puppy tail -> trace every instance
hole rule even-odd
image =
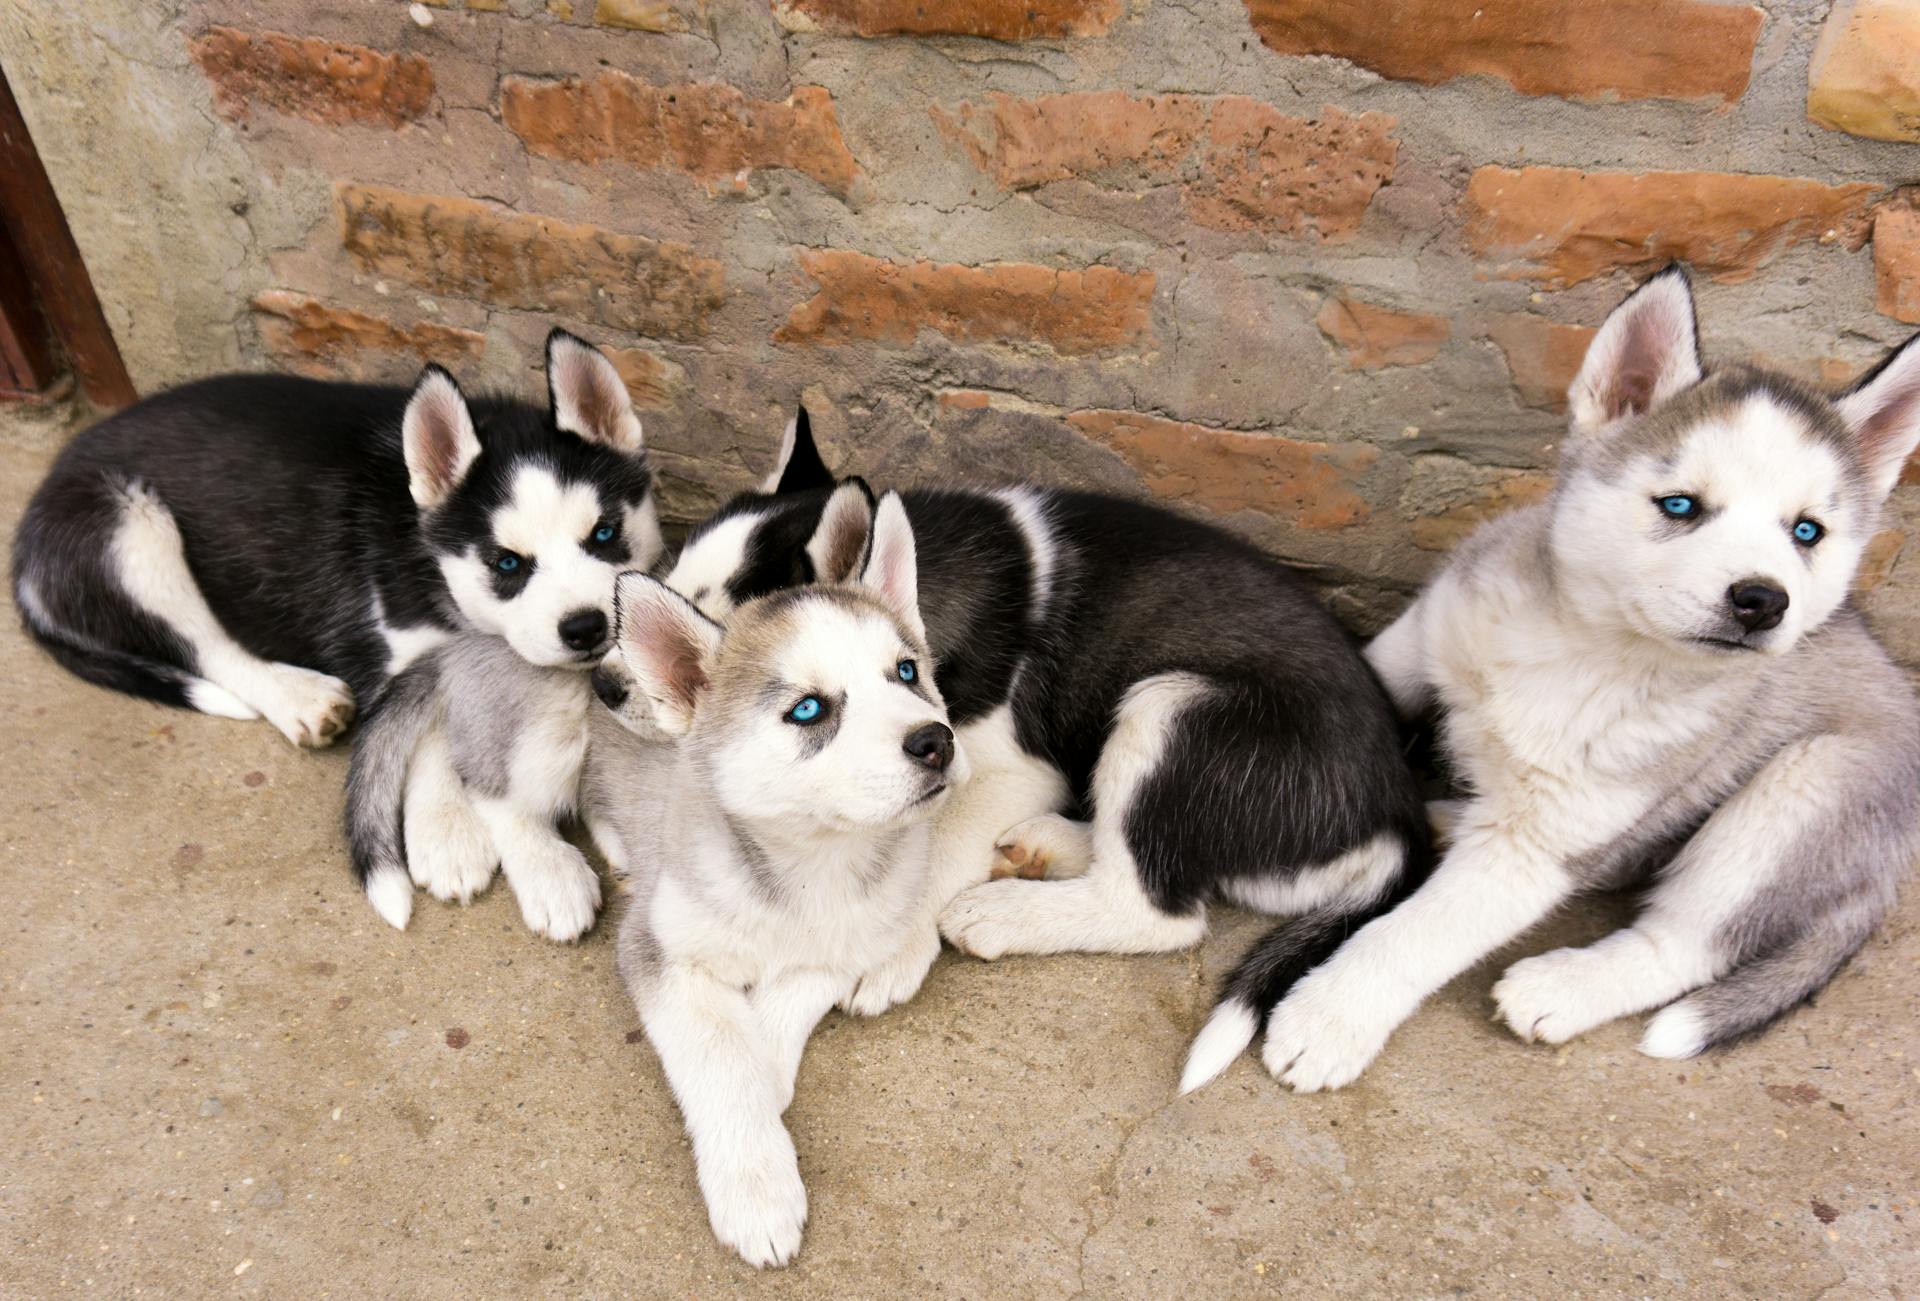
[[[1357,928],[1400,903],[1428,874],[1430,852],[1418,836],[1403,853],[1402,869],[1387,887],[1368,900],[1349,900],[1285,920],[1259,940],[1241,959],[1226,981],[1216,1007],[1193,1043],[1178,1086],[1181,1095],[1198,1089],[1218,1076],[1248,1047],[1271,1012],[1301,977],[1331,956]]]
[[[1757,1034],[1781,1016],[1813,998],[1870,935],[1871,924],[1807,931],[1782,945],[1742,963],[1725,976],[1666,1007],[1650,1020],[1639,1047],[1642,1053],[1659,1058],[1680,1059]]]
[[[402,824],[407,773],[416,747],[438,715],[438,667],[435,659],[428,655],[393,680],[362,719],[351,758],[346,789],[346,827],[354,873],[375,911],[392,926],[403,930],[410,918],[413,889],[404,854]]]

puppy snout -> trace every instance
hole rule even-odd
[[[1761,578],[1749,578],[1738,581],[1729,587],[1727,597],[1735,619],[1750,632],[1765,631],[1777,627],[1791,602],[1787,592],[1770,580]]]
[[[608,629],[608,622],[605,614],[598,610],[584,609],[575,611],[562,618],[558,625],[558,632],[561,642],[570,649],[584,653],[599,650],[604,645]]]
[[[940,723],[926,723],[907,734],[902,747],[909,757],[935,771],[944,771],[952,760],[954,753],[954,735],[947,725]]]
[[[602,665],[594,669],[590,678],[592,689],[600,701],[610,710],[617,711],[626,700],[628,695],[627,687]]]

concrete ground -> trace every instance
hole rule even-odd
[[[0,953],[0,1135],[0,1288],[6,1295],[472,1297],[496,1295],[896,1297],[1221,1296],[1914,1296],[1920,1280],[1920,890],[1819,1001],[1755,1044],[1690,1064],[1639,1057],[1634,1022],[1614,1024],[1558,1051],[1522,1045],[1488,1020],[1495,961],[1463,977],[1415,1016],[1358,1084],[1332,1096],[1291,1097],[1247,1059],[1198,1096],[1174,1101],[1171,1086],[1218,974],[1261,925],[1227,911],[1199,954],[978,962],[944,957],[915,1002],[871,1023],[830,1017],[810,1047],[789,1118],[813,1201],[806,1247],[791,1269],[759,1277],[712,1241],[675,1107],[615,977],[607,922],[574,948],[532,938],[502,886],[464,910],[422,899],[405,934],[382,925],[350,884],[339,825],[345,753],[297,753],[270,729],[151,707],[79,683],[25,642],[9,613],[0,637],[0,762],[11,796],[0,822],[5,894],[15,902]],[[59,418],[0,413],[0,516],[8,533],[65,431]],[[1514,954],[1594,937],[1624,914],[1604,901],[1572,911]]]

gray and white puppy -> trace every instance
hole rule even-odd
[[[1569,392],[1571,428],[1551,501],[1496,521],[1475,535],[1367,655],[1404,712],[1440,708],[1445,747],[1468,791],[1445,858],[1425,884],[1300,981],[1267,1021],[1264,1062],[1280,1080],[1304,1092],[1352,1081],[1425,997],[1580,892],[1644,886],[1646,904],[1633,924],[1586,947],[1561,949],[1515,963],[1493,990],[1499,1016],[1523,1039],[1560,1043],[1615,1018],[1657,1007],[1640,1044],[1649,1056],[1680,1059],[1760,1030],[1822,988],[1890,910],[1898,881],[1920,854],[1920,706],[1847,597],[1884,502],[1920,438],[1920,348],[1910,342],[1852,390],[1833,398],[1776,375],[1742,367],[1702,372],[1689,280],[1677,267],[1649,281],[1608,317]],[[1225,1065],[1215,1048],[1253,1033],[1248,1010],[1223,1002],[1194,1051],[1200,1079]]]
[[[663,584],[635,573],[619,580],[617,647],[598,683],[604,699],[647,736],[595,733],[585,790],[591,826],[635,886],[617,943],[620,969],[685,1119],[713,1231],[757,1267],[786,1263],[798,1249],[808,1207],[792,1141],[782,1122],[805,1044],[818,1020],[836,1004],[875,1013],[915,991],[939,942],[927,916],[929,822],[967,773],[932,675],[918,603],[913,536],[898,497],[889,494],[873,513],[871,553],[851,585],[794,587],[740,605],[723,628]],[[861,519],[844,540],[857,554],[868,529]]]

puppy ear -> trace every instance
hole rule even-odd
[[[1920,442],[1920,334],[1896,350],[1837,401],[1840,414],[1854,432],[1870,480],[1878,496],[1884,498],[1899,481],[1905,466]]]
[[[409,476],[409,489],[416,504],[422,511],[438,507],[457,488],[481,450],[469,409],[454,378],[439,366],[430,364],[423,370],[408,401],[402,420],[403,455]]]
[[[820,520],[805,548],[816,582],[834,584],[850,582],[860,571],[866,555],[874,506],[873,496],[865,481],[855,476],[841,483],[829,497]]]
[[[784,494],[834,486],[835,479],[821,457],[811,431],[809,414],[801,405],[787,427],[775,467],[761,482],[760,491],[766,494]]]
[[[1568,394],[1571,426],[1576,433],[1591,433],[1625,417],[1643,414],[1700,380],[1702,373],[1690,280],[1684,268],[1676,263],[1643,284],[1610,314],[1594,338]]]
[[[897,492],[889,491],[880,500],[873,514],[870,544],[858,584],[873,591],[893,610],[917,640],[925,644],[925,631],[919,609],[917,593],[917,562],[914,536],[901,498]]]
[[[551,409],[556,426],[589,442],[599,444],[628,455],[638,454],[643,448],[642,426],[633,410],[630,394],[614,365],[600,349],[558,327],[547,336],[546,361]]]
[[[691,727],[702,696],[710,684],[709,671],[722,639],[722,626],[706,618],[693,605],[659,581],[636,571],[621,574],[616,582],[617,643],[637,689],[648,698],[657,724],[671,736],[683,736]]]

